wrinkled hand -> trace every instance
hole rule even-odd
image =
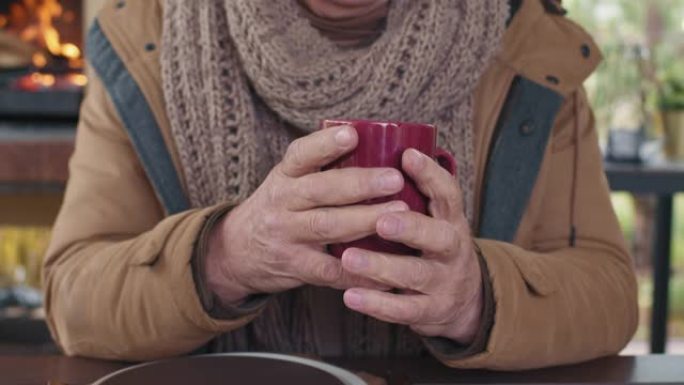
[[[408,325],[417,333],[426,336],[439,336],[449,338],[465,344],[472,342],[478,330],[483,302],[481,272],[467,220],[463,214],[461,190],[455,178],[431,159],[412,148],[403,154],[402,165],[405,172],[413,179],[420,190],[430,199],[429,210],[432,217],[411,211],[383,214],[376,223],[377,232],[382,238],[402,243],[422,251],[422,257],[391,255],[359,249],[347,249],[342,257],[343,268],[349,272],[401,290],[397,293],[365,288],[351,288],[344,293],[345,304],[351,309],[388,322]]]
[[[259,188],[244,202],[232,210],[214,230],[209,243],[209,251],[205,260],[206,281],[213,292],[217,294],[223,303],[235,303],[252,293],[275,293],[306,284],[344,289],[352,287],[383,288],[377,282],[359,277],[344,270],[339,259],[325,253],[326,244],[352,241],[375,233],[376,222],[384,213],[409,210],[405,202],[391,202],[370,206],[353,204],[369,199],[396,194],[403,188],[404,182],[402,175],[398,170],[390,168],[351,168],[320,171],[322,167],[354,149],[359,141],[356,131],[350,126],[338,126],[316,132],[292,142],[285,155],[283,161],[273,169]]]

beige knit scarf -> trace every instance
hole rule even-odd
[[[472,221],[474,180],[472,115],[473,91],[482,73],[499,45],[508,13],[507,0],[392,0],[385,32],[368,47],[343,48],[322,36],[309,22],[296,0],[165,0],[162,59],[163,85],[169,119],[180,156],[192,207],[203,207],[226,201],[239,202],[248,197],[282,156],[290,140],[316,130],[320,120],[330,118],[386,119],[433,123],[439,128],[439,144],[455,154],[459,167],[458,178],[463,190],[466,214]],[[318,353],[321,349],[312,330],[309,290],[304,289],[282,294],[257,321],[226,340],[230,342],[227,349],[259,349]],[[372,329],[385,327],[380,323],[350,314],[347,324],[365,344],[348,348],[350,356],[387,352],[387,341],[373,342]],[[393,349],[400,354],[406,352],[396,343]]]

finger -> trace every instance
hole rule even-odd
[[[354,128],[349,126],[338,126],[317,131],[307,136],[298,139],[292,142],[288,148],[280,165],[281,172],[290,177],[299,177],[314,172],[355,148],[358,142],[358,136]]]
[[[347,242],[365,237],[376,232],[376,223],[379,217],[385,213],[406,211],[410,209],[404,201],[394,201],[393,202],[371,205],[361,205],[342,207],[316,209],[292,214],[291,229],[295,232],[292,236],[294,241],[306,243],[317,243],[321,244]]]
[[[442,219],[437,219],[413,211],[384,214],[379,218],[376,227],[377,234],[384,239],[401,243],[429,254],[452,257],[458,252],[461,239],[465,238],[469,239],[469,234],[460,234],[460,232],[470,231],[465,227],[456,226]]]
[[[436,282],[436,266],[434,262],[412,256],[401,256],[375,252],[356,248],[349,248],[343,254],[341,259],[343,268],[353,274],[379,282],[393,288],[408,289],[427,294]]]
[[[402,160],[402,167],[407,174],[415,181],[416,185],[421,192],[431,200],[430,207],[431,214],[435,217],[449,220],[453,222],[462,217],[463,207],[461,190],[456,178],[432,159],[418,151],[414,149],[409,149],[403,153]]]
[[[404,187],[404,180],[401,172],[392,168],[344,168],[342,169],[334,169],[307,175],[294,181],[292,186],[291,201],[288,205],[291,210],[301,210],[325,206],[336,206],[352,204],[375,198],[397,194]]]
[[[387,286],[369,279],[351,274],[343,269],[339,259],[322,252],[312,251],[300,254],[291,260],[291,270],[293,270],[293,276],[305,283],[317,286],[324,286],[342,290],[354,287],[359,287],[380,290],[388,290]]]
[[[406,325],[421,324],[426,323],[424,319],[428,316],[430,302],[428,296],[420,294],[397,294],[378,291],[370,289],[355,288],[345,291],[343,298],[346,306],[353,310],[386,322]]]
[[[444,333],[445,325],[439,324],[426,324],[422,325],[411,325],[411,329],[418,334],[425,337],[429,337],[442,336]]]

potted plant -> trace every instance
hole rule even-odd
[[[671,160],[680,161],[684,161],[684,76],[678,76],[670,72],[661,84],[660,98],[659,102],[663,120],[663,125],[665,133],[665,150],[667,155]]]

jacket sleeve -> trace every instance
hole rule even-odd
[[[637,286],[631,257],[626,249],[621,231],[612,207],[592,114],[583,91],[579,91],[567,100],[556,122],[553,136],[540,172],[539,182],[535,188],[514,244],[484,239],[475,239],[487,265],[494,304],[493,320],[484,352],[465,358],[458,357],[458,352],[450,352],[448,346],[431,347],[434,354],[449,366],[464,368],[480,368],[515,370],[572,363],[618,353],[632,337],[638,323]],[[572,221],[576,229],[576,241],[574,247],[570,244]]]
[[[44,265],[43,275],[47,320],[54,338],[66,354],[120,360],[147,360],[187,353],[201,346],[215,335],[241,326],[253,318],[254,314],[223,320],[214,319],[204,310],[196,289],[190,262],[197,238],[209,216],[226,208],[220,206],[188,211],[165,218],[164,213],[144,172],[102,83],[94,77],[83,105],[77,134],[75,151],[70,162],[70,176],[62,208],[57,219]]]

